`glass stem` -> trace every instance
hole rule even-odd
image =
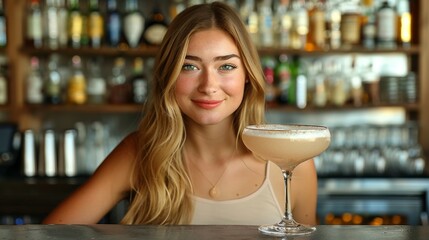
[[[292,170],[282,170],[283,175],[285,183],[286,199],[285,207],[285,211],[284,220],[287,221],[291,221],[293,220],[291,204],[291,186]]]

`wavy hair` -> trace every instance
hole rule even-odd
[[[190,36],[196,32],[213,28],[221,29],[230,35],[235,41],[245,68],[247,80],[242,103],[234,114],[233,126],[237,137],[237,142],[241,140],[241,132],[246,125],[262,123],[264,119],[265,104],[264,99],[264,78],[258,54],[239,15],[228,5],[218,2],[207,4],[195,5],[184,10],[172,21],[156,56],[150,95],[144,107],[144,115],[138,130],[138,150],[131,177],[132,195],[129,208],[121,222],[125,224],[189,224],[193,215],[192,186],[183,158],[182,152],[186,136],[185,126],[181,111],[175,100],[174,88],[185,58]]]

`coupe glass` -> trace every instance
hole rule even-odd
[[[295,167],[301,163],[314,157],[320,154],[327,149],[330,143],[330,133],[328,128],[323,126],[309,125],[277,124],[263,124],[261,125],[250,125],[245,128],[242,136],[244,144],[257,156],[265,160],[269,160],[277,164],[282,170],[285,182],[286,190],[286,200],[285,213],[281,222],[271,225],[263,225],[259,227],[259,231],[266,235],[282,237],[289,235],[301,235],[310,233],[316,230],[316,227],[309,226],[296,222],[293,218],[291,210],[290,191],[292,173]]]

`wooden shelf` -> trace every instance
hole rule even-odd
[[[27,105],[24,107],[27,111],[36,113],[53,112],[79,112],[86,113],[84,112],[93,113],[141,113],[144,107],[140,104],[97,104],[89,105],[91,104],[79,105],[71,105],[67,104],[51,105],[37,104],[39,105]],[[330,111],[353,110],[359,109],[378,108],[384,108],[388,107],[403,108],[409,111],[419,111],[419,103],[411,103],[409,104],[385,104],[371,105],[355,106],[351,105],[339,106],[331,106],[333,105],[322,107],[308,106],[304,109],[300,109],[294,106],[286,105],[281,105],[267,106],[267,110],[282,111]],[[0,110],[2,110],[1,106]]]
[[[25,110],[32,112],[38,113],[49,112],[65,112],[98,113],[138,113],[142,112],[143,106],[142,104],[95,104],[75,105],[65,104],[51,105],[47,105],[41,104],[39,105],[26,105]]]
[[[64,48],[52,49],[45,47],[39,48],[27,47],[23,47],[19,50],[23,53],[29,55],[48,55],[56,53],[63,55],[72,55],[95,56],[93,55],[102,56],[117,56],[140,57],[151,57],[155,56],[159,48],[155,46],[144,46],[137,48],[120,47],[114,48],[110,47],[92,48],[88,47],[78,48],[77,49],[73,48]]]
[[[304,56],[332,55],[339,54],[379,54],[398,53],[402,53],[410,55],[419,54],[420,50],[419,46],[411,46],[409,47],[383,48],[371,48],[357,47],[349,48],[331,49],[327,49],[308,51],[284,48],[273,48],[269,47],[265,48],[259,48],[258,50],[261,55],[273,55],[284,54]]]
[[[45,47],[40,48],[26,47],[21,47],[21,52],[28,55],[48,55],[54,53],[68,55],[84,55],[89,56],[93,55],[110,56],[124,56],[135,57],[139,56],[148,57],[154,57],[158,51],[158,46],[143,46],[138,48],[119,47],[115,48],[111,47],[91,48],[90,47],[76,48],[64,48],[52,49]],[[306,56],[331,55],[334,54],[374,54],[395,53],[414,54],[418,54],[420,50],[418,46],[411,46],[409,47],[401,47],[385,49],[383,48],[372,48],[374,49],[360,47],[333,49],[315,50],[311,51],[283,48],[276,48],[272,47],[258,48],[258,52],[262,55],[273,55],[284,54]]]

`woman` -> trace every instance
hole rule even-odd
[[[151,95],[144,109],[144,115],[138,130],[125,138],[104,161],[91,178],[59,206],[45,219],[43,223],[77,223],[82,224],[97,223],[120,199],[129,198],[131,204],[121,223],[128,224],[268,224],[280,221],[284,211],[284,185],[281,171],[275,164],[257,159],[242,143],[240,134],[246,125],[264,123],[264,79],[258,55],[239,16],[227,5],[215,2],[190,7],[177,16],[171,24],[162,42],[156,61]],[[296,168],[291,202],[295,219],[302,223],[315,224],[315,215],[317,192],[317,182],[313,161],[307,161]]]

